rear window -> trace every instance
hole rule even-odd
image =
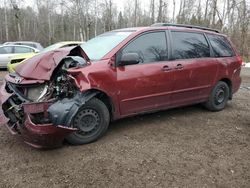
[[[36,48],[36,45],[34,43],[30,43],[20,42],[21,43],[16,43],[14,44],[23,45],[29,46],[35,48]]]
[[[197,58],[210,57],[210,51],[208,43],[205,37],[202,33],[193,33],[187,32],[174,31],[170,32],[172,33],[174,53],[173,52],[174,59],[186,59]]]
[[[209,40],[212,46],[214,53],[216,57],[231,57],[235,55],[235,54],[230,44],[227,39],[223,36],[208,34],[207,35]]]
[[[31,43],[25,43],[27,44],[23,44],[34,48],[36,48],[36,45]]]

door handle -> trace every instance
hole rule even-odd
[[[185,67],[181,64],[177,64],[175,68],[175,69],[180,70],[178,69],[183,69]]]
[[[167,65],[166,65],[162,67],[162,71],[166,72],[172,70],[172,68],[171,68]]]

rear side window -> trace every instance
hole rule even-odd
[[[181,32],[177,31],[172,31],[171,34],[172,34],[173,44],[173,53],[174,59],[186,59],[197,58],[210,57],[210,51],[208,43],[204,35],[200,33]]]
[[[33,52],[33,50],[29,48],[25,47],[20,47],[22,46],[18,47],[20,46],[15,46],[14,48],[14,52],[17,53],[26,53]]]
[[[138,53],[141,59],[141,63],[149,63],[154,62],[163,61],[167,60],[168,56],[167,50],[166,35],[164,31],[162,32],[154,32],[145,34],[141,36],[140,36],[126,46],[122,51],[120,55],[127,53]]]
[[[209,40],[211,44],[216,57],[231,57],[235,55],[230,44],[226,38],[222,36],[217,35],[207,34]]]

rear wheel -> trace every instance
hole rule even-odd
[[[72,127],[76,128],[79,130],[71,134],[66,138],[68,142],[74,145],[86,144],[92,142],[96,141],[99,138],[107,131],[109,124],[110,120],[110,116],[109,111],[104,103],[100,100],[96,98],[93,98],[87,102],[80,108],[75,116],[72,121]]]
[[[225,108],[227,102],[229,98],[230,92],[229,86],[225,82],[221,81],[219,81],[215,86],[212,91],[210,95],[209,100],[205,103],[205,107],[210,110],[213,111],[219,111]]]

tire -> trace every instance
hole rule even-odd
[[[230,92],[229,86],[225,82],[221,81],[219,81],[215,86],[212,91],[209,97],[209,99],[205,104],[205,106],[208,110],[213,111],[220,111],[224,109],[226,105],[229,98]]]
[[[88,101],[79,109],[77,113],[72,120],[71,126],[78,129],[79,130],[69,135],[66,139],[70,144],[75,145],[80,145],[90,143],[95,141],[102,137],[107,130],[109,125],[110,120],[110,116],[109,111],[104,103],[100,100],[96,98],[93,98]]]

